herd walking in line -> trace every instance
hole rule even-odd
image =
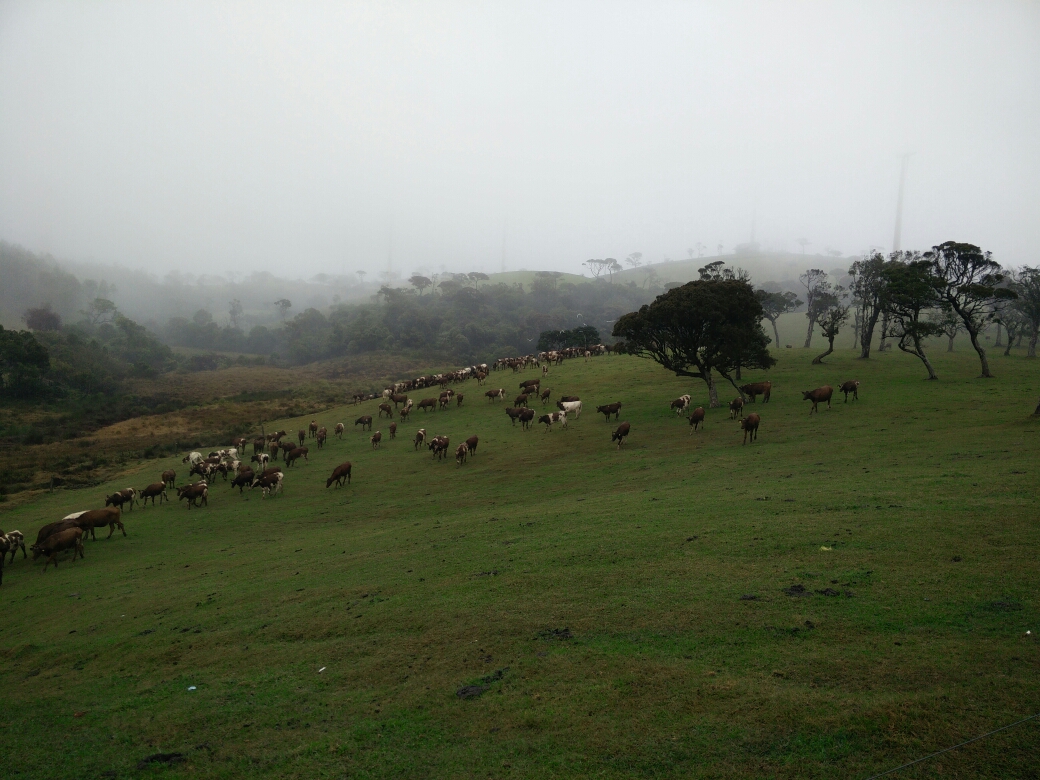
[[[230,483],[232,491],[259,490],[262,499],[277,497],[283,490],[286,470],[309,461],[308,439],[321,451],[328,441],[328,429],[313,419],[293,437],[284,429],[253,438],[251,459],[243,460],[249,439],[234,437],[229,447],[212,451],[205,455],[194,450],[183,457],[190,482],[176,487],[177,472],[171,468],[161,472],[159,480],[142,489],[124,488],[106,496],[104,508],[74,512],[41,528],[30,548],[34,560],[45,557],[44,572],[52,564],[57,568],[59,553],[71,552],[71,561],[84,557],[84,537],[96,539],[95,529],[108,525],[110,539],[117,529],[127,536],[122,516],[138,505],[171,503],[167,490],[175,490],[178,503],[183,500],[188,511],[208,506],[210,492],[217,480]],[[513,406],[504,408],[513,428],[519,420],[524,432],[534,424],[537,412],[531,406],[539,401],[543,408],[549,405],[553,390],[540,387],[551,367],[570,357],[591,358],[611,351],[600,344],[587,350],[568,350],[497,360],[490,369],[486,364],[394,383],[380,394],[354,394],[354,406],[369,400],[379,400],[377,417],[405,421],[415,405],[408,392],[439,386],[438,396],[421,399],[416,407],[439,418],[455,398],[455,408],[461,407],[464,396],[449,385],[475,378],[479,384],[486,384],[490,372],[510,369],[515,373],[532,366],[541,369],[541,377],[521,381]],[[740,385],[740,395],[729,404],[729,420],[736,420],[743,435],[743,445],[757,441],[762,416],[755,412],[744,414],[746,404],[770,403],[772,383],[767,381]],[[555,429],[567,429],[570,421],[579,419],[583,408],[580,396],[562,395],[555,403],[556,409],[536,417],[547,435]],[[630,421],[619,421],[623,403],[616,401],[595,407],[607,423],[617,422],[610,439],[619,451],[633,430]],[[670,403],[669,411],[688,419],[691,436],[703,429],[706,414],[703,406],[692,408],[692,396],[686,393]],[[434,460],[447,460],[451,445],[448,435],[429,436],[425,427],[418,429],[412,441],[414,452],[425,446]],[[28,558],[23,534],[16,530],[5,533],[0,529],[0,585],[8,552],[12,564],[19,549]],[[811,401],[810,415],[818,413],[820,402],[830,407],[835,388],[828,385],[802,392],[802,399]],[[326,487],[343,488],[351,484],[353,464],[349,460],[336,466],[326,481]],[[479,436],[472,435],[453,449],[457,469],[477,454]],[[378,450],[383,441],[382,430],[372,432],[373,416],[361,415],[353,424],[368,434],[372,450]],[[858,400],[859,381],[849,380],[838,386],[846,402]],[[488,404],[506,399],[505,387],[485,391]],[[336,440],[342,441],[346,430],[341,421],[333,429]],[[396,440],[397,421],[388,423],[389,440]]]

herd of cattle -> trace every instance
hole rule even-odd
[[[178,501],[185,500],[188,510],[208,505],[209,490],[215,480],[229,481],[232,489],[259,489],[263,499],[281,494],[286,470],[309,457],[308,437],[319,450],[327,444],[328,430],[313,419],[306,429],[298,430],[295,440],[284,430],[263,434],[252,441],[252,455],[248,463],[242,459],[250,440],[236,437],[228,448],[208,453],[190,452],[181,461],[188,466],[189,482],[177,488],[175,470],[162,471],[160,480],[142,489],[126,488],[106,497],[105,508],[75,512],[40,529],[35,544],[30,546],[34,559],[47,558],[43,571],[64,551],[71,551],[73,561],[84,556],[83,536],[94,538],[94,529],[109,526],[111,537],[117,528],[126,536],[121,514],[139,504],[170,502],[167,489],[175,489]],[[480,385],[487,381],[488,365],[482,364],[443,374],[425,376],[391,385],[380,394],[354,395],[355,404],[365,400],[379,400],[377,418],[408,420],[414,406],[425,413],[447,410],[454,398],[456,407],[462,406],[464,396],[448,386],[474,377]],[[568,350],[497,360],[490,370],[510,368],[515,372],[532,365],[541,368],[541,377],[521,381],[512,406],[504,409],[513,426],[519,421],[525,431],[535,423],[536,411],[530,406],[539,401],[544,409],[551,401],[551,391],[540,386],[550,367],[568,357],[590,358],[610,351],[600,345],[585,350]],[[758,413],[743,414],[745,402],[754,403],[760,395],[765,404],[771,399],[771,381],[740,386],[741,395],[729,404],[730,419],[738,419],[745,443],[756,440],[761,418]],[[568,418],[578,420],[583,409],[580,397],[567,395],[555,401],[556,411],[547,411],[536,419],[548,434],[554,427],[568,428]],[[449,436],[428,436],[426,428],[419,428],[413,440],[415,452],[425,445],[435,459],[442,460],[449,456]],[[20,531],[0,532],[0,585],[7,553],[13,562],[19,548],[27,559],[24,536]],[[691,396],[686,394],[671,402],[671,410],[689,419],[692,436],[706,419],[704,407],[691,408]],[[818,403],[826,402],[829,408],[834,391],[830,385],[803,392],[803,400],[811,401],[810,414],[818,411]],[[479,438],[474,434],[454,449],[457,468],[477,452]],[[351,483],[351,462],[338,464],[326,481],[326,488]],[[361,415],[353,425],[371,433],[369,440],[374,449],[381,445],[382,431],[371,432],[373,416]],[[595,407],[598,414],[618,422],[623,404],[619,401]],[[629,422],[621,422],[612,432],[611,440],[619,450],[632,430]],[[407,391],[440,386],[439,396],[422,399],[416,406]],[[858,401],[859,381],[851,380],[840,385],[839,392]],[[504,387],[484,392],[488,404],[506,400]],[[343,439],[345,425],[337,422],[332,433],[338,439]],[[392,421],[388,425],[389,439],[396,439],[397,423]]]

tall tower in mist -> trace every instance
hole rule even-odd
[[[903,211],[905,181],[910,153],[903,154],[900,174],[897,203],[897,208],[892,249],[893,252],[898,252],[901,248],[902,215]]]

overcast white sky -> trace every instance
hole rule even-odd
[[[795,251],[802,236],[812,251],[832,247],[851,253],[892,243],[900,155],[910,152],[902,247],[925,248],[948,238],[979,243],[1006,264],[1040,263],[1040,2],[1009,2],[515,3],[36,2],[0,2],[0,238],[69,259],[94,259],[165,272],[263,269],[283,275],[385,270],[392,255],[394,271],[498,269],[505,266],[579,271],[582,260],[641,251],[650,260],[685,257],[688,247],[747,242],[753,224],[764,246]]]

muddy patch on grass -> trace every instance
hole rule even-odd
[[[550,629],[539,632],[536,638],[549,641],[561,641],[573,639],[573,635],[569,628],[565,628],[561,629]]]
[[[155,753],[140,760],[137,765],[138,770],[146,769],[153,764],[168,765],[184,762],[186,758],[185,754],[173,752],[174,753]]]
[[[782,590],[785,594],[792,597],[809,597],[813,594],[802,585],[800,584],[794,584]]]

